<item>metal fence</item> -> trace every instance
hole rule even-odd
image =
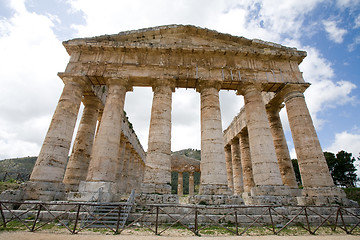
[[[6,171],[4,172],[0,172],[0,181],[7,181],[14,180],[22,182],[28,181],[30,177],[30,174],[22,172],[16,172]]]
[[[34,202],[20,202],[0,201],[1,226],[6,229],[11,222],[16,222],[18,227],[25,228],[32,232],[45,229],[48,224],[56,224],[66,229],[71,233],[75,234],[90,228],[96,223],[116,234],[122,233],[125,229],[138,228],[144,228],[157,235],[161,235],[173,227],[180,227],[191,232],[195,235],[199,235],[210,226],[214,226],[232,235],[245,235],[255,228],[263,228],[271,234],[277,235],[292,226],[296,226],[310,234],[317,234],[322,227],[331,228],[334,232],[337,228],[347,234],[360,234],[360,208],[338,206],[334,207],[305,206],[299,207],[269,206],[226,206],[178,205],[155,204],[151,205],[136,205],[130,215],[130,219],[122,226],[121,221],[121,214],[128,205],[124,203],[72,203]],[[100,215],[92,212],[93,207],[102,205],[111,206],[108,211]],[[108,216],[116,216],[115,224],[108,224]],[[85,219],[92,219],[86,223]]]

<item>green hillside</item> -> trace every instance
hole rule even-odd
[[[14,172],[30,174],[31,173],[37,157],[24,157],[22,158],[17,158],[1,160],[0,163],[0,172]]]

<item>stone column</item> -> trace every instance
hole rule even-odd
[[[240,132],[239,138],[241,153],[241,161],[243,172],[243,178],[244,192],[250,193],[251,187],[252,189],[255,185],[253,178],[252,167],[251,157],[250,153],[249,140],[248,133],[247,129],[242,129],[244,130]]]
[[[122,179],[121,179],[123,171],[123,167],[125,160],[125,156],[126,144],[127,140],[123,134],[121,134],[120,143],[119,153],[118,160],[117,168],[116,173],[116,181],[118,185],[121,185],[122,183]]]
[[[234,192],[233,177],[232,157],[231,154],[231,147],[230,145],[226,145],[224,149],[225,151],[225,156],[227,172],[228,186],[231,191]]]
[[[266,108],[271,130],[272,135],[279,167],[283,184],[290,187],[297,188],[297,184],[295,174],[291,160],[286,140],[282,125],[281,120],[279,115],[280,107],[270,106]]]
[[[174,90],[173,82],[165,80],[163,81],[158,80],[153,87],[153,93],[154,91],[153,99],[149,132],[148,149],[146,159],[146,166],[142,188],[142,192],[147,193],[171,194],[171,117],[172,93]]]
[[[227,174],[223,138],[219,97],[220,82],[211,81],[202,81],[197,87],[197,91],[200,92],[201,102],[201,157],[202,161],[200,166],[201,170],[201,177],[200,194],[204,195],[225,194],[230,194],[231,192],[228,187],[227,178]]]
[[[121,183],[119,185],[119,192],[124,193],[128,190],[127,185],[129,174],[129,166],[131,158],[131,144],[127,141],[126,140],[125,147],[125,152],[122,166],[121,181],[120,179]]]
[[[183,174],[182,172],[178,172],[178,183],[177,190],[178,196],[183,196]]]
[[[126,92],[128,89],[128,81],[124,79],[117,79],[113,78],[106,81],[109,89],[98,133],[93,146],[86,182],[81,182],[79,188],[79,192],[87,193],[87,197],[89,197],[101,187],[103,188],[103,193],[104,201],[111,201],[112,197],[118,192],[117,187],[114,183],[116,180],[116,174],[120,144],[122,117],[123,119],[123,110]]]
[[[194,172],[190,172],[189,175],[189,196],[193,196],[194,194]]]
[[[84,181],[87,175],[91,152],[92,147],[94,139],[95,130],[98,116],[98,110],[100,106],[100,102],[96,96],[84,96],[82,101],[84,105],[84,108],[81,120],[76,137],[74,142],[73,151],[68,162],[63,182],[67,185],[66,188],[71,191],[77,191],[80,181]]]
[[[244,87],[244,94],[246,118],[251,154],[252,167],[254,182],[256,186],[282,186],[282,181],[276,156],[275,149],[265,107],[261,94],[260,87],[254,84],[250,84]]]
[[[288,93],[285,97],[285,101],[287,113],[298,160],[299,167],[304,188],[321,187],[333,187],[334,185],[332,178],[329,172],[328,167],[315,130],[312,120],[305,101],[304,96],[300,91],[294,91]]]
[[[234,195],[240,195],[244,192],[243,181],[243,176],[241,162],[240,147],[238,138],[234,138],[231,142],[232,165],[233,167],[233,177],[234,191]]]
[[[69,151],[76,122],[83,92],[85,82],[77,78],[64,77],[63,80],[65,84],[63,91],[54,114],[49,128],[40,152],[32,172],[30,179],[30,181],[47,182],[54,182],[59,183],[63,181],[66,163],[67,163]]]

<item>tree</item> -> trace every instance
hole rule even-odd
[[[355,187],[356,185],[357,177],[356,173],[356,169],[354,165],[355,159],[356,158],[352,157],[352,153],[346,153],[348,152],[342,150],[335,155],[334,153],[328,152],[324,152],[324,155],[326,159],[329,169],[330,172],[335,184],[338,185],[348,187]]]

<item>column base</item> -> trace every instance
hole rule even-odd
[[[298,204],[298,205],[305,206],[313,205],[318,206],[330,206],[334,205],[341,206],[358,206],[357,202],[347,199],[346,196],[345,192],[340,188],[333,186],[335,187],[324,187],[304,188],[302,191],[302,195],[297,198]]]
[[[66,198],[70,201],[87,201],[108,202],[114,201],[117,199],[118,193],[116,185],[112,182],[99,182],[81,181],[79,185],[78,192],[69,192]]]
[[[231,195],[231,191],[228,187],[227,185],[211,184],[201,184],[200,187],[199,191],[200,195]]]
[[[147,183],[142,183],[141,186],[141,192],[145,194],[166,194],[170,195],[171,193],[171,185],[167,184],[163,184]]]
[[[188,197],[188,200],[190,204],[207,205],[243,205],[244,201],[241,196],[229,195],[196,195]]]
[[[178,196],[175,194],[156,194],[143,193],[139,194],[136,194],[135,199],[136,204],[141,204],[139,205],[146,204],[178,204],[179,202]]]
[[[63,183],[61,182],[48,182],[32,181],[28,181],[23,184],[21,188],[24,194],[23,197],[24,200],[31,200],[50,201],[54,201],[65,200],[65,188]]]
[[[295,188],[291,188],[288,186],[256,186],[251,189],[250,193],[243,193],[243,197],[246,205],[287,205],[296,206],[298,202],[296,197],[301,196],[301,189]]]

